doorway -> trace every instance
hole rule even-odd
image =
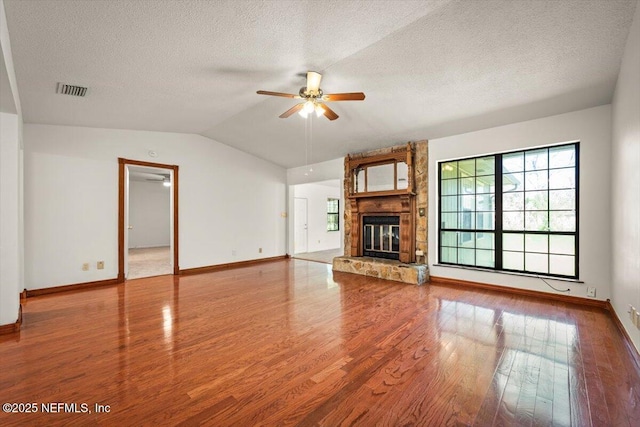
[[[178,166],[130,160],[119,158],[119,192],[118,281],[165,274],[179,274],[178,253]]]
[[[171,226],[170,192],[171,186],[171,170],[138,166],[127,166],[128,172],[128,193],[126,222],[127,262],[125,266],[125,279],[132,279],[172,274],[171,263],[171,240],[170,236]]]
[[[343,244],[343,221],[341,213],[343,211],[341,190],[342,186],[340,179],[329,180],[298,184],[291,186],[293,218],[291,224],[291,234],[292,256],[295,258],[321,262],[331,264],[335,257],[344,255]]]

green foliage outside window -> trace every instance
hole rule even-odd
[[[327,198],[327,231],[339,231],[339,199],[331,198]]]

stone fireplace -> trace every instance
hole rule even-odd
[[[345,255],[334,259],[333,266],[335,271],[347,272],[418,284],[422,284],[428,280],[426,261],[427,237],[426,221],[427,203],[427,140],[350,156],[345,159]]]

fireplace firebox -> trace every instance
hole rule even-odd
[[[363,237],[362,241],[363,249],[363,255],[380,258],[399,260],[400,256],[400,216],[363,216]]]

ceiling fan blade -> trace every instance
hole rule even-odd
[[[326,105],[322,105],[322,107],[324,110],[323,114],[330,120],[332,121],[338,118],[339,116],[331,109],[327,106]]]
[[[328,94],[323,96],[323,101],[359,101],[365,99],[365,94],[361,92],[356,92],[354,93],[346,93]]]
[[[279,116],[281,118],[287,118],[292,115],[299,111],[303,108],[304,104],[305,103],[299,103],[301,104],[297,104]]]
[[[257,90],[257,94],[275,96],[291,98],[300,98],[300,96],[298,95],[283,93],[279,92],[275,92],[259,90],[258,92]]]
[[[308,73],[307,71],[307,93],[318,93],[322,76],[321,74],[313,71],[309,71]]]

